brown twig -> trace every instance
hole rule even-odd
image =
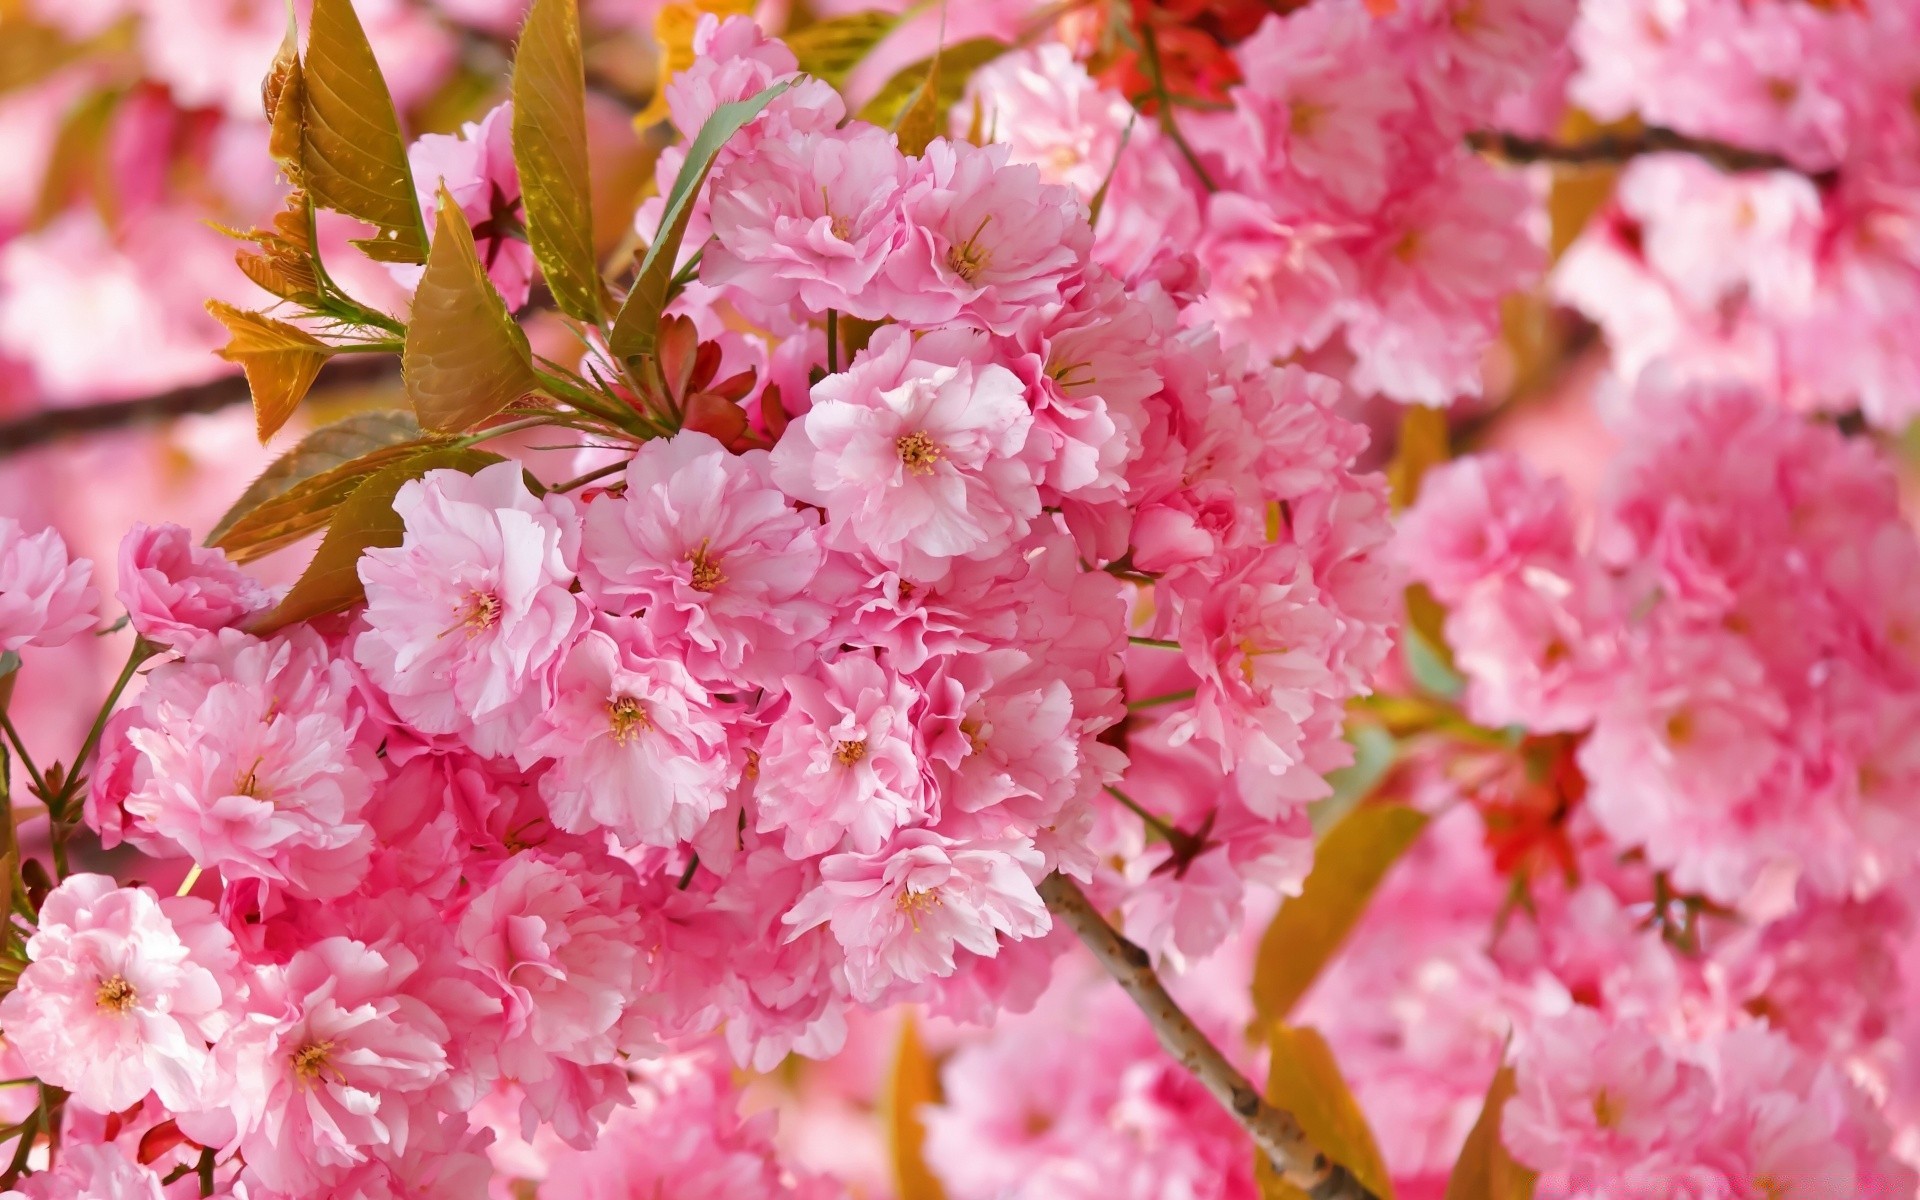
[[[191,415],[210,413],[250,401],[246,380],[236,376],[144,397],[65,408],[44,409],[0,424],[0,456],[15,454],[66,436],[101,432]],[[399,358],[388,355],[344,355],[329,362],[310,395],[323,396],[327,391],[355,389],[399,379]]]
[[[1380,1200],[1345,1168],[1331,1161],[1312,1144],[1295,1116],[1266,1102],[1259,1090],[1213,1044],[1176,1003],[1156,975],[1146,952],[1120,935],[1097,910],[1073,881],[1055,872],[1040,884],[1039,892],[1052,912],[1070,927],[1143,1012],[1165,1051],[1183,1065],[1248,1133],[1282,1178],[1314,1200]]]
[[[1633,133],[1606,134],[1576,143],[1561,143],[1498,131],[1473,131],[1466,136],[1471,148],[1507,162],[1521,164],[1542,162],[1569,165],[1617,165],[1646,154],[1669,152],[1689,153],[1727,172],[1780,171],[1811,174],[1782,156],[1711,139],[1692,137],[1664,127],[1649,127]]]

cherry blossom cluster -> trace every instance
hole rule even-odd
[[[1536,281],[1546,262],[1532,192],[1524,179],[1486,163],[1467,148],[1466,133],[1487,126],[1533,129],[1555,116],[1576,4],[1562,0],[1402,3],[1378,17],[1360,0],[1320,0],[1264,19],[1228,52],[1240,82],[1218,103],[1173,104],[1158,117],[1138,115],[1129,97],[1097,83],[1075,59],[1072,22],[1063,31],[1070,40],[1007,54],[977,72],[954,115],[956,130],[972,121],[976,102],[987,129],[1011,144],[1013,155],[1091,198],[1112,173],[1093,257],[1119,274],[1142,271],[1167,246],[1190,248],[1208,278],[1201,310],[1231,338],[1271,358],[1307,355],[1360,392],[1435,406],[1479,392],[1482,360],[1499,333],[1499,299]]]
[[[1654,155],[1628,165],[1609,210],[1585,234],[1556,273],[1557,294],[1601,324],[1629,378],[1655,361],[1695,379],[1747,379],[1801,410],[1859,411],[1873,424],[1898,430],[1920,412],[1911,329],[1920,305],[1920,264],[1911,233],[1920,198],[1912,164],[1920,133],[1913,95],[1920,78],[1920,8],[1910,3],[1835,4],[1693,0],[1683,4],[1630,1],[1585,5],[1572,39],[1581,63],[1569,86],[1569,98],[1606,121],[1630,117],[1779,157],[1778,169],[1735,174],[1688,155]]]
[[[1130,933],[1172,963],[1209,952],[1239,926],[1248,887],[1296,888],[1313,854],[1306,809],[1350,756],[1342,715],[1385,653],[1390,606],[1384,487],[1351,469],[1366,435],[1334,414],[1338,384],[1227,349],[1168,255],[1125,277],[1097,263],[1083,199],[996,146],[940,137],[910,156],[744,18],[707,19],[665,97],[689,139],[722,106],[791,82],[723,151],[694,219],[699,271],[663,324],[662,366],[688,427],[620,451],[591,489],[534,487],[521,461],[426,472],[394,497],[401,538],[358,559],[365,601],[344,614],[260,632],[278,597],[176,526],[137,529],[122,546],[117,594],[152,666],[103,729],[84,814],[104,845],[195,864],[178,897],[82,871],[41,898],[18,983],[0,1005],[10,1055],[142,1153],[68,1158],[60,1171],[211,1172],[252,1196],[465,1194],[494,1137],[548,1138],[586,1152],[552,1174],[652,1170],[666,1188],[694,1173],[814,1195],[767,1154],[762,1126],[713,1127],[733,1096],[707,1058],[632,1068],[721,1032],[735,1062],[759,1068],[841,1047],[849,1011],[910,1000],[969,1021],[1032,1004],[1062,943],[1035,885],[1059,870],[1122,905]],[[6,645],[59,640],[94,621],[86,574],[51,537],[7,529]],[[517,185],[495,148],[501,113],[414,150],[480,227]],[[619,1141],[588,1151],[608,1123],[672,1143],[676,1121],[701,1139],[640,1166]],[[495,280],[526,289],[526,259],[489,254]]]

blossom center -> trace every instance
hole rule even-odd
[[[983,217],[980,224],[964,242],[950,246],[945,258],[947,267],[964,282],[972,284],[988,262],[990,252],[977,241],[992,217]]]
[[[838,742],[834,751],[834,757],[841,765],[851,767],[863,760],[867,752],[867,742],[863,739],[859,740]]]
[[[915,932],[920,932],[921,916],[942,904],[940,893],[936,890],[916,891],[904,888],[896,897],[896,905],[899,911],[907,915]]]
[[[122,976],[116,974],[100,982],[96,995],[97,1007],[117,1013],[124,1013],[131,1009],[138,1000],[136,989]]]
[[[902,463],[909,472],[916,475],[929,475],[943,456],[942,450],[927,431],[921,430],[899,437],[896,441],[896,449]]]
[[[713,593],[727,578],[720,568],[720,556],[708,554],[707,541],[703,540],[700,546],[688,552],[686,559],[691,565],[690,586],[699,591],[707,593]]]
[[[1612,1130],[1618,1128],[1621,1118],[1620,1106],[1607,1090],[1602,1089],[1593,1096],[1592,1107],[1595,1122],[1601,1129]]]
[[[464,600],[455,604],[456,622],[438,636],[442,637],[464,628],[469,639],[497,624],[500,615],[501,603],[497,595],[492,592],[476,589],[468,592]]]
[[[263,760],[257,757],[244,774],[237,778],[233,786],[233,794],[255,799],[261,798],[262,788],[258,773]]]
[[[302,1046],[290,1056],[290,1063],[297,1077],[306,1082],[311,1082],[330,1069],[330,1056],[335,1044],[330,1040],[316,1042],[310,1042]],[[337,1067],[332,1069],[338,1075]]]
[[[639,732],[643,732],[652,728],[652,723],[639,699],[629,696],[621,696],[607,702],[611,736],[617,745],[625,745]]]

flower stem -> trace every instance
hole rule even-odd
[[[32,781],[39,796],[45,799],[49,794],[45,778],[33,762],[18,731],[4,707],[0,707],[0,726],[15,749],[16,755]]]
[[[1156,37],[1150,21],[1142,20],[1139,24],[1143,60],[1159,104],[1157,117],[1161,128],[1173,142],[1208,193],[1218,192],[1218,188],[1203,166],[1197,154],[1181,132],[1174,115],[1174,101],[1166,85]]]
[[[1130,711],[1137,711],[1180,702],[1193,698],[1197,693],[1197,689],[1192,688],[1131,702],[1127,706]]]
[[[1164,839],[1180,858],[1189,859],[1199,852],[1201,847],[1198,839],[1175,826],[1145,808],[1119,788],[1109,785],[1105,790]]]
[[[1179,650],[1183,647],[1179,641],[1132,636],[1128,641],[1134,645],[1173,650]]]

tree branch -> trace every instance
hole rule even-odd
[[[1040,884],[1039,891],[1051,911],[1067,924],[1145,1014],[1162,1047],[1188,1070],[1249,1134],[1285,1181],[1305,1192],[1313,1200],[1380,1200],[1355,1177],[1312,1145],[1295,1116],[1270,1104],[1178,1006],[1158,978],[1145,951],[1121,936],[1102,916],[1073,881],[1055,872]]]
[[[210,413],[251,400],[245,378],[235,376],[135,399],[40,410],[0,424],[0,456],[16,454],[66,436],[101,432],[190,415]],[[352,390],[399,379],[399,357],[388,355],[342,355],[330,361],[309,395],[322,396],[329,390]]]
[[[1545,162],[1569,165],[1620,164],[1642,155],[1664,152],[1690,153],[1729,173],[1778,170],[1811,175],[1803,169],[1781,156],[1715,140],[1692,137],[1667,128],[1650,127],[1635,133],[1607,134],[1577,143],[1560,143],[1498,131],[1472,131],[1466,136],[1470,146],[1479,152],[1516,164]],[[1817,181],[1824,176],[1810,175]]]

